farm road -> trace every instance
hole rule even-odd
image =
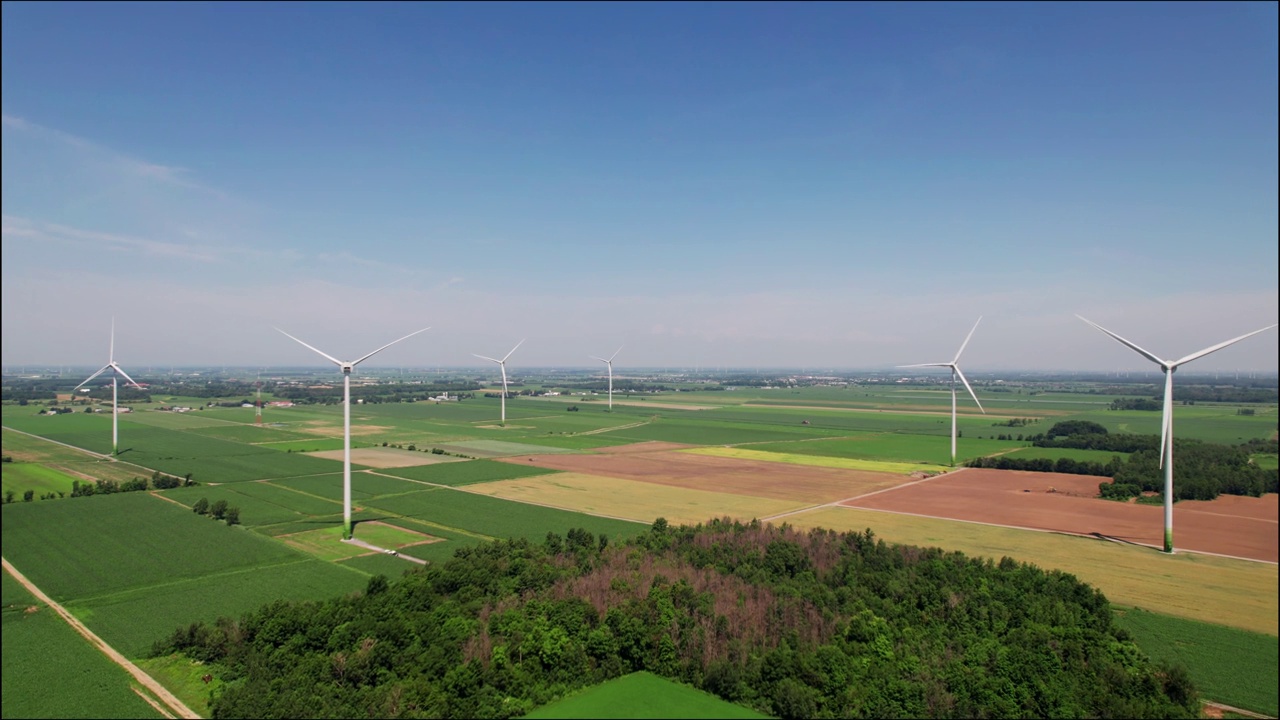
[[[194,719],[202,717],[194,712],[156,680],[135,665],[100,638],[64,608],[49,597],[12,566],[7,559],[0,558],[4,570],[10,574],[39,600],[51,608],[92,644],[132,675],[134,679],[153,693],[166,705],[180,717]]]

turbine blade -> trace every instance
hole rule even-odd
[[[1106,334],[1121,343],[1161,366],[1165,367],[1169,364],[1152,353],[1108,330],[1077,314],[1076,317]]]
[[[618,350],[609,358],[609,362],[611,363],[614,358],[616,358],[617,354],[620,353],[621,350],[623,346],[620,346]]]
[[[112,368],[111,364],[105,366],[93,374],[88,378],[74,388],[73,387],[73,392],[91,381],[102,374],[104,372]]]
[[[1162,413],[1161,443],[1160,445],[1158,467],[1162,469],[1168,445],[1165,443],[1171,443],[1171,421],[1173,409],[1173,369],[1166,369],[1166,379]]]
[[[356,360],[351,363],[353,367],[358,364],[393,345],[420,333],[430,329],[430,327],[427,327],[414,332],[389,343],[375,350]]]
[[[110,346],[109,353],[109,364],[114,364],[114,317],[112,317],[111,326]]]
[[[131,384],[135,387],[141,389],[141,386],[136,382],[117,364],[113,362],[111,366],[114,370],[122,376]]]
[[[600,357],[596,356],[588,356],[592,359],[593,359],[606,363],[606,364],[610,362],[610,361]]]
[[[1249,337],[1277,327],[1274,323],[1273,325],[1257,330],[1199,351],[1176,361],[1172,365],[1175,367],[1199,358],[1229,346]]]
[[[493,358],[476,354],[472,354],[476,357],[490,361],[502,365],[503,361]]]
[[[316,348],[293,336],[278,328],[274,328],[279,332],[280,332],[286,336],[338,365],[340,368],[344,364],[339,360]]]
[[[961,380],[981,411],[985,414],[985,411],[969,383],[958,366],[954,365],[952,367]]]
[[[511,356],[515,351],[526,339],[522,339],[516,346],[512,348],[502,360],[503,362]]]
[[[952,362],[953,364],[958,362],[960,357],[970,340],[982,318],[981,316],[980,316],[961,346]]]
[[[902,368],[932,367],[951,367],[953,363],[927,363],[923,364],[917,364],[897,366],[895,367]]]

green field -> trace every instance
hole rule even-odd
[[[156,718],[164,717],[132,690],[133,678],[80,635],[59,616],[29,593],[6,571],[0,581],[3,597],[3,641],[0,671],[3,693],[0,697],[0,715],[6,718]]]
[[[1129,608],[1116,608],[1117,623],[1132,634],[1142,650],[1155,660],[1185,664],[1204,698],[1275,717],[1280,710],[1280,659],[1276,637]]]
[[[578,527],[614,538],[634,536],[646,527],[637,523],[591,516],[573,512],[509,501],[466,492],[441,488],[382,499],[368,501],[371,518],[376,518],[381,510],[391,517],[402,516],[493,538],[520,537],[541,540],[550,530],[563,535],[570,529]]]
[[[46,493],[62,493],[70,495],[73,483],[79,479],[55,469],[32,463],[5,463],[3,467],[2,482],[0,492],[6,496],[12,491],[16,500],[22,500],[24,493],[29,490],[33,491],[36,498]]]
[[[341,521],[342,463],[303,452],[341,449],[342,406],[316,405],[265,409],[266,426],[253,425],[253,408],[210,408],[182,414],[151,411],[141,404],[120,419],[121,462],[105,460],[50,441],[104,454],[110,451],[111,417],[100,412],[38,417],[38,407],[4,406],[4,450],[16,461],[4,464],[4,490],[68,491],[73,477],[128,479],[158,470],[202,483],[158,494],[134,493],[5,505],[2,512],[5,557],[117,648],[136,657],[181,624],[239,614],[273,599],[309,600],[360,590],[373,573],[395,578],[415,564],[333,542],[342,552],[311,555],[287,546],[283,534],[337,537]],[[950,389],[943,385],[882,385],[765,390],[761,388],[615,396],[614,412],[606,412],[604,395],[510,399],[507,427],[498,427],[499,400],[368,404],[352,407],[353,447],[408,445],[482,458],[570,452],[655,440],[702,446],[701,452],[898,473],[941,468],[950,462]],[[787,518],[795,525],[870,526],[884,539],[940,546],[996,557],[1004,554],[1073,573],[1103,589],[1113,601],[1177,616],[1131,610],[1120,617],[1150,655],[1182,660],[1210,699],[1275,714],[1277,681],[1275,567],[1188,554],[1167,558],[1083,539],[831,507]],[[529,465],[478,459],[412,467],[377,469],[356,465],[352,483],[357,538],[391,548],[417,537],[396,528],[439,537],[441,542],[401,547],[400,554],[439,564],[463,547],[494,538],[542,538],[577,526],[611,538],[635,535],[647,526],[451,489],[554,472]],[[1081,392],[1036,392],[977,385],[987,416],[962,403],[958,460],[1007,452],[1016,458],[1061,457],[1107,463],[1115,453],[1026,447],[1026,442],[994,440],[997,435],[1042,433],[1062,419],[1094,420],[1114,432],[1159,433],[1159,413],[1107,410],[1114,396]],[[1252,406],[1255,416],[1239,415],[1234,404],[1177,405],[1178,437],[1232,443],[1275,434],[1276,406]],[[532,717],[641,716],[623,689],[637,682],[637,697],[649,700],[691,689],[643,674],[605,684],[532,713]],[[196,515],[188,508],[202,497],[240,508],[241,528]],[[208,691],[188,667],[162,667],[157,672],[201,703]],[[11,641],[9,611],[5,611],[5,679],[35,651]],[[679,704],[650,716],[724,716],[745,708],[703,710]],[[112,690],[124,704],[142,703],[134,717],[154,712],[123,683]],[[1199,619],[1272,633],[1231,635],[1220,625],[1204,625],[1179,618]],[[1014,417],[1038,420],[1020,428],[993,424]],[[206,399],[178,398],[161,402],[200,407]],[[1276,468],[1276,455],[1255,455],[1260,466]],[[5,692],[5,716],[30,714],[12,707]]]
[[[523,716],[527,718],[721,718],[765,718],[769,717],[749,708],[729,703],[704,691],[642,671],[629,674],[586,689],[576,694],[534,710]]]
[[[57,601],[88,598],[121,591],[298,559],[298,553],[258,535],[198,516],[177,505],[145,493],[126,493],[33,503],[10,504],[2,506],[4,555],[30,580]]]
[[[148,653],[153,643],[192,621],[214,622],[219,616],[237,617],[264,604],[278,600],[293,601],[318,600],[364,589],[369,575],[354,568],[310,558],[280,545],[292,556],[289,560],[276,564],[237,568],[169,582],[159,582],[125,591],[67,602],[63,605],[106,641],[128,657],[141,657]]]

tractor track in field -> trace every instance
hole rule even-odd
[[[153,694],[179,717],[193,719],[202,718],[156,680],[109,645],[63,607],[45,594],[16,569],[7,559],[0,558],[4,570],[8,573],[41,602],[51,608],[92,645],[101,651],[111,660],[128,672],[137,682]]]

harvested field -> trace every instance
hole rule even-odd
[[[467,486],[464,491],[521,502],[543,505],[581,512],[650,523],[658,517],[665,517],[669,522],[694,524],[714,518],[728,516],[745,521],[801,508],[809,503],[674,487],[655,487],[650,483],[578,473],[558,474],[499,481]]]
[[[1159,548],[1163,546],[1163,507],[1107,501],[1095,498],[1098,483],[1108,479],[1102,477],[987,469],[964,469],[928,481],[841,503],[846,506],[1082,535],[1092,535]],[[1280,560],[1275,495],[1264,499],[1235,497],[1207,502],[1180,502],[1174,508],[1174,540],[1178,548],[1271,562]]]
[[[908,477],[887,473],[799,465],[699,455],[680,451],[658,451],[654,452],[553,456],[537,455],[509,460],[568,472],[625,479],[674,487],[781,500],[804,504],[831,502],[894,486],[909,481]]]
[[[800,528],[822,527],[839,531],[871,529],[886,542],[939,547],[998,560],[1003,556],[1070,573],[1102,590],[1110,601],[1185,618],[1275,635],[1280,627],[1276,565],[1189,553],[1169,555],[1146,548],[1052,533],[984,525],[841,506],[828,506],[786,517],[787,523]]]
[[[393,448],[352,448],[351,453],[351,463],[363,465],[373,468],[386,468],[409,467],[434,464],[444,462],[452,462],[462,460],[459,458],[433,454],[429,452],[418,452]],[[343,450],[333,450],[308,453],[303,454],[332,460],[343,461]]]

